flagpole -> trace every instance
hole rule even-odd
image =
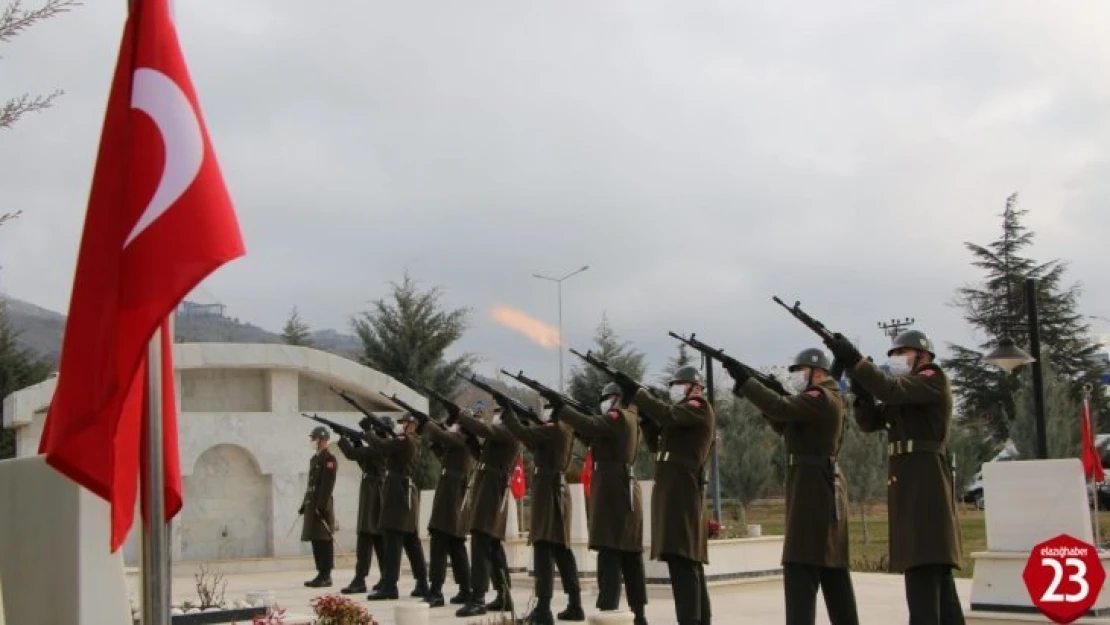
[[[143,585],[143,625],[170,625],[170,590],[167,551],[168,544],[165,519],[162,408],[163,395],[162,382],[161,325],[151,337],[148,346],[147,370],[146,451],[142,468],[142,486],[145,495],[142,551],[143,555],[142,579]]]
[[[1092,502],[1093,502],[1092,513],[1093,536],[1094,536],[1096,550],[1101,551],[1101,543],[1099,521],[1098,517],[1099,511],[1098,488],[1094,478],[1094,470],[1091,475],[1086,476]],[[1083,389],[1083,411],[1081,418],[1085,419],[1087,431],[1090,435],[1090,445],[1092,448],[1096,433],[1090,409],[1089,397],[1092,389],[1091,384],[1084,384]],[[1096,454],[1095,460],[1101,464],[1101,454]],[[1088,446],[1088,441],[1083,441],[1084,446]],[[1083,455],[1086,456],[1086,448]]]

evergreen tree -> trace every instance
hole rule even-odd
[[[463,335],[468,326],[469,309],[445,310],[441,302],[441,291],[438,287],[424,290],[406,273],[401,284],[391,283],[391,297],[377,299],[370,309],[352,319],[352,327],[364,346],[359,359],[361,363],[396,379],[405,385],[422,384],[448,397],[454,397],[460,384],[456,374],[467,374],[478,359],[473,355],[465,353],[449,359],[445,354]],[[426,446],[422,446],[418,462],[421,487],[434,484],[439,465]]]
[[[694,362],[689,354],[687,344],[679,342],[678,345],[678,354],[669,360],[658,379],[661,385],[666,387],[677,370]]]
[[[951,344],[953,357],[942,363],[951,373],[965,425],[985,424],[999,442],[1009,436],[1010,420],[1016,413],[1015,394],[1029,384],[1029,367],[1021,367],[1008,374],[981,360],[982,356],[996,347],[1000,338],[1008,337],[1028,351],[1029,341],[1027,319],[1028,307],[1023,294],[1027,276],[1037,279],[1037,300],[1043,359],[1070,382],[1071,393],[1077,398],[1084,383],[1098,384],[1098,370],[1091,359],[1099,348],[1091,339],[1082,315],[1077,312],[1080,290],[1078,285],[1063,286],[1067,264],[1059,260],[1040,263],[1022,254],[1032,243],[1034,234],[1021,223],[1027,211],[1018,207],[1016,193],[1008,197],[1002,217],[1002,237],[986,246],[965,242],[974,259],[973,264],[986,272],[984,283],[959,288],[953,303],[963,310],[965,320],[989,338],[976,349]]]
[[[21,389],[45,380],[54,369],[49,361],[21,345],[18,340],[18,333],[11,327],[5,303],[0,302],[0,412],[4,399],[10,394]],[[15,437],[13,431],[2,427],[4,415],[0,413],[0,459],[15,457]]]
[[[749,402],[733,398],[716,401],[717,427],[720,432],[719,449],[719,468],[722,496],[736,500],[741,506],[741,525],[746,524],[746,506],[775,486],[775,468],[772,463],[772,459],[782,444],[778,436],[769,426],[758,410]]]
[[[1069,380],[1055,371],[1050,364],[1044,363],[1045,428],[1048,458],[1077,458],[1080,454],[1080,427],[1081,399],[1074,397]],[[1031,385],[1020,388],[1015,397],[1016,409],[1010,435],[1021,459],[1031,459],[1036,457],[1036,432]]]
[[[844,477],[849,504],[859,516],[862,525],[864,544],[869,544],[871,539],[870,529],[867,521],[869,512],[872,506],[886,498],[887,461],[886,432],[863,433],[856,423],[851,405],[852,397],[848,393],[844,399],[850,404],[845,416],[846,421],[838,462]]]
[[[285,344],[310,347],[314,346],[309,326],[300,318],[296,307],[294,307],[291,314],[284,327],[282,333],[282,340]]]

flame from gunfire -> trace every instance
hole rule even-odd
[[[540,346],[547,348],[560,348],[561,342],[558,329],[523,312],[503,305],[495,305],[490,313],[494,320],[503,325],[518,332]]]

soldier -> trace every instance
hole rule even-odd
[[[858,625],[859,620],[849,569],[849,552],[846,486],[836,464],[845,424],[844,406],[836,380],[829,377],[830,361],[821,349],[811,348],[800,351],[790,366],[791,384],[798,394],[784,397],[769,389],[741,368],[725,366],[735,381],[734,394],[754,404],[771,423],[773,429],[785,439],[788,471],[786,483],[786,538],[782,557],[787,625],[813,625],[816,621],[816,593],[821,588],[830,622],[836,625]]]
[[[325,427],[317,426],[311,432],[309,437],[315,452],[310,461],[306,492],[297,514],[304,515],[301,540],[311,542],[313,555],[318,576],[304,583],[307,587],[329,587],[333,584],[330,575],[334,565],[334,531],[335,525],[333,501],[332,496],[337,474],[337,459],[328,449],[329,433]]]
[[[519,445],[501,421],[501,407],[494,407],[492,423],[488,424],[465,412],[458,418],[462,429],[484,440],[472,487],[469,493],[471,545],[471,590],[468,603],[456,612],[456,616],[463,617],[481,615],[489,611],[511,610],[510,578],[503,546],[507,520],[508,488],[514,462],[519,450]],[[485,595],[489,588],[492,576],[496,589],[496,598],[484,605]]]
[[[450,557],[454,579],[459,589],[458,594],[449,601],[453,604],[464,604],[468,601],[471,583],[470,570],[466,549],[466,538],[470,520],[462,511],[473,462],[480,456],[481,448],[476,438],[461,431],[457,423],[450,424],[446,430],[437,423],[430,420],[421,423],[418,430],[426,435],[441,464],[441,472],[436,488],[428,526],[430,538],[430,589],[425,599],[432,608],[445,605],[442,591],[446,570],[446,558]]]
[[[658,450],[655,456],[655,484],[651,503],[652,559],[666,561],[675,602],[678,625],[704,625],[710,623],[711,609],[703,565],[708,564],[707,549],[708,536],[705,509],[705,467],[716,431],[714,411],[704,396],[704,383],[700,373],[693,365],[677,369],[669,384],[671,404],[658,399],[623,373],[615,377],[626,403],[634,404],[639,413],[659,427]]]
[[[349,585],[340,591],[344,594],[355,594],[368,592],[365,582],[373,558],[377,557],[379,579],[383,572],[383,542],[377,526],[381,507],[381,491],[384,469],[384,459],[362,444],[361,439],[351,439],[342,435],[338,442],[338,446],[346,458],[357,463],[362,471],[357,518],[357,535],[355,576]],[[360,428],[369,433],[368,417],[364,417],[360,422]]]
[[[635,616],[635,625],[648,625],[644,612],[647,599],[643,554],[643,516],[641,488],[633,472],[633,465],[639,444],[638,411],[635,406],[623,405],[620,400],[621,390],[616,383],[608,383],[601,392],[601,416],[584,415],[565,405],[555,406],[554,418],[557,422],[566,423],[591,441],[592,473],[589,501],[589,548],[597,552],[598,610],[615,611],[619,606],[622,578],[629,607]]]
[[[551,611],[553,588],[552,564],[558,568],[564,592],[568,595],[568,607],[557,616],[560,621],[585,621],[585,615],[582,607],[576,559],[570,548],[569,518],[571,513],[570,494],[566,483],[565,472],[570,461],[574,438],[572,427],[545,420],[545,425],[528,427],[522,424],[508,402],[501,404],[504,424],[516,439],[532,452],[534,463],[529,541],[533,548],[534,556],[536,605],[526,620],[534,625],[554,625],[554,616]]]
[[[964,619],[952,572],[952,568],[959,568],[961,545],[950,473],[946,459],[953,407],[950,383],[944,371],[934,362],[936,357],[932,341],[922,331],[908,330],[896,336],[888,353],[889,375],[864,358],[852,343],[837,333],[829,346],[835,357],[845,365],[857,397],[855,417],[863,432],[888,431],[888,515],[891,571],[904,573],[906,598],[912,625],[963,625]]]
[[[382,580],[368,596],[371,601],[397,599],[402,550],[406,548],[406,542],[416,536],[421,494],[413,482],[412,474],[418,449],[418,443],[415,437],[415,423],[410,414],[402,418],[393,438],[383,439],[364,433],[365,440],[372,451],[385,457],[386,467],[379,522],[379,528],[383,535],[383,558],[384,562]],[[410,557],[412,572],[417,581],[417,586],[412,596],[423,596],[427,591],[427,575],[421,548],[417,558]]]

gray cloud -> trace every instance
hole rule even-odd
[[[604,310],[619,333],[650,355],[654,373],[676,349],[665,331],[694,332],[756,363],[781,362],[816,338],[769,302],[773,293],[802,305],[876,354],[886,349],[875,322],[911,315],[939,341],[975,341],[948,301],[956,287],[977,277],[962,241],[991,241],[1007,194],[1018,189],[1037,235],[1036,256],[1072,260],[1072,277],[1086,284],[1086,312],[1110,315],[1110,296],[1100,289],[1106,189],[1110,51],[1097,26],[1110,10],[1098,4],[1006,10],[988,2],[946,2],[894,7],[878,2],[731,7],[723,3],[336,3],[329,12],[307,13],[303,2],[193,0],[177,3],[179,33],[246,239],[249,255],[217,272],[203,287],[238,316],[277,329],[294,304],[315,327],[339,327],[407,269],[427,285],[443,285],[448,304],[475,308],[474,326],[459,348],[481,353],[493,366],[522,367],[554,380],[557,356],[492,321],[489,309],[503,303],[555,324],[555,286],[530,275],[592,268],[564,284],[567,341],[585,347]],[[123,17],[123,3],[93,3],[31,31],[4,49],[5,91],[67,89],[56,109],[24,121],[0,141],[4,205],[25,209],[25,217],[2,231],[3,286],[13,295],[65,310],[93,160]]]

